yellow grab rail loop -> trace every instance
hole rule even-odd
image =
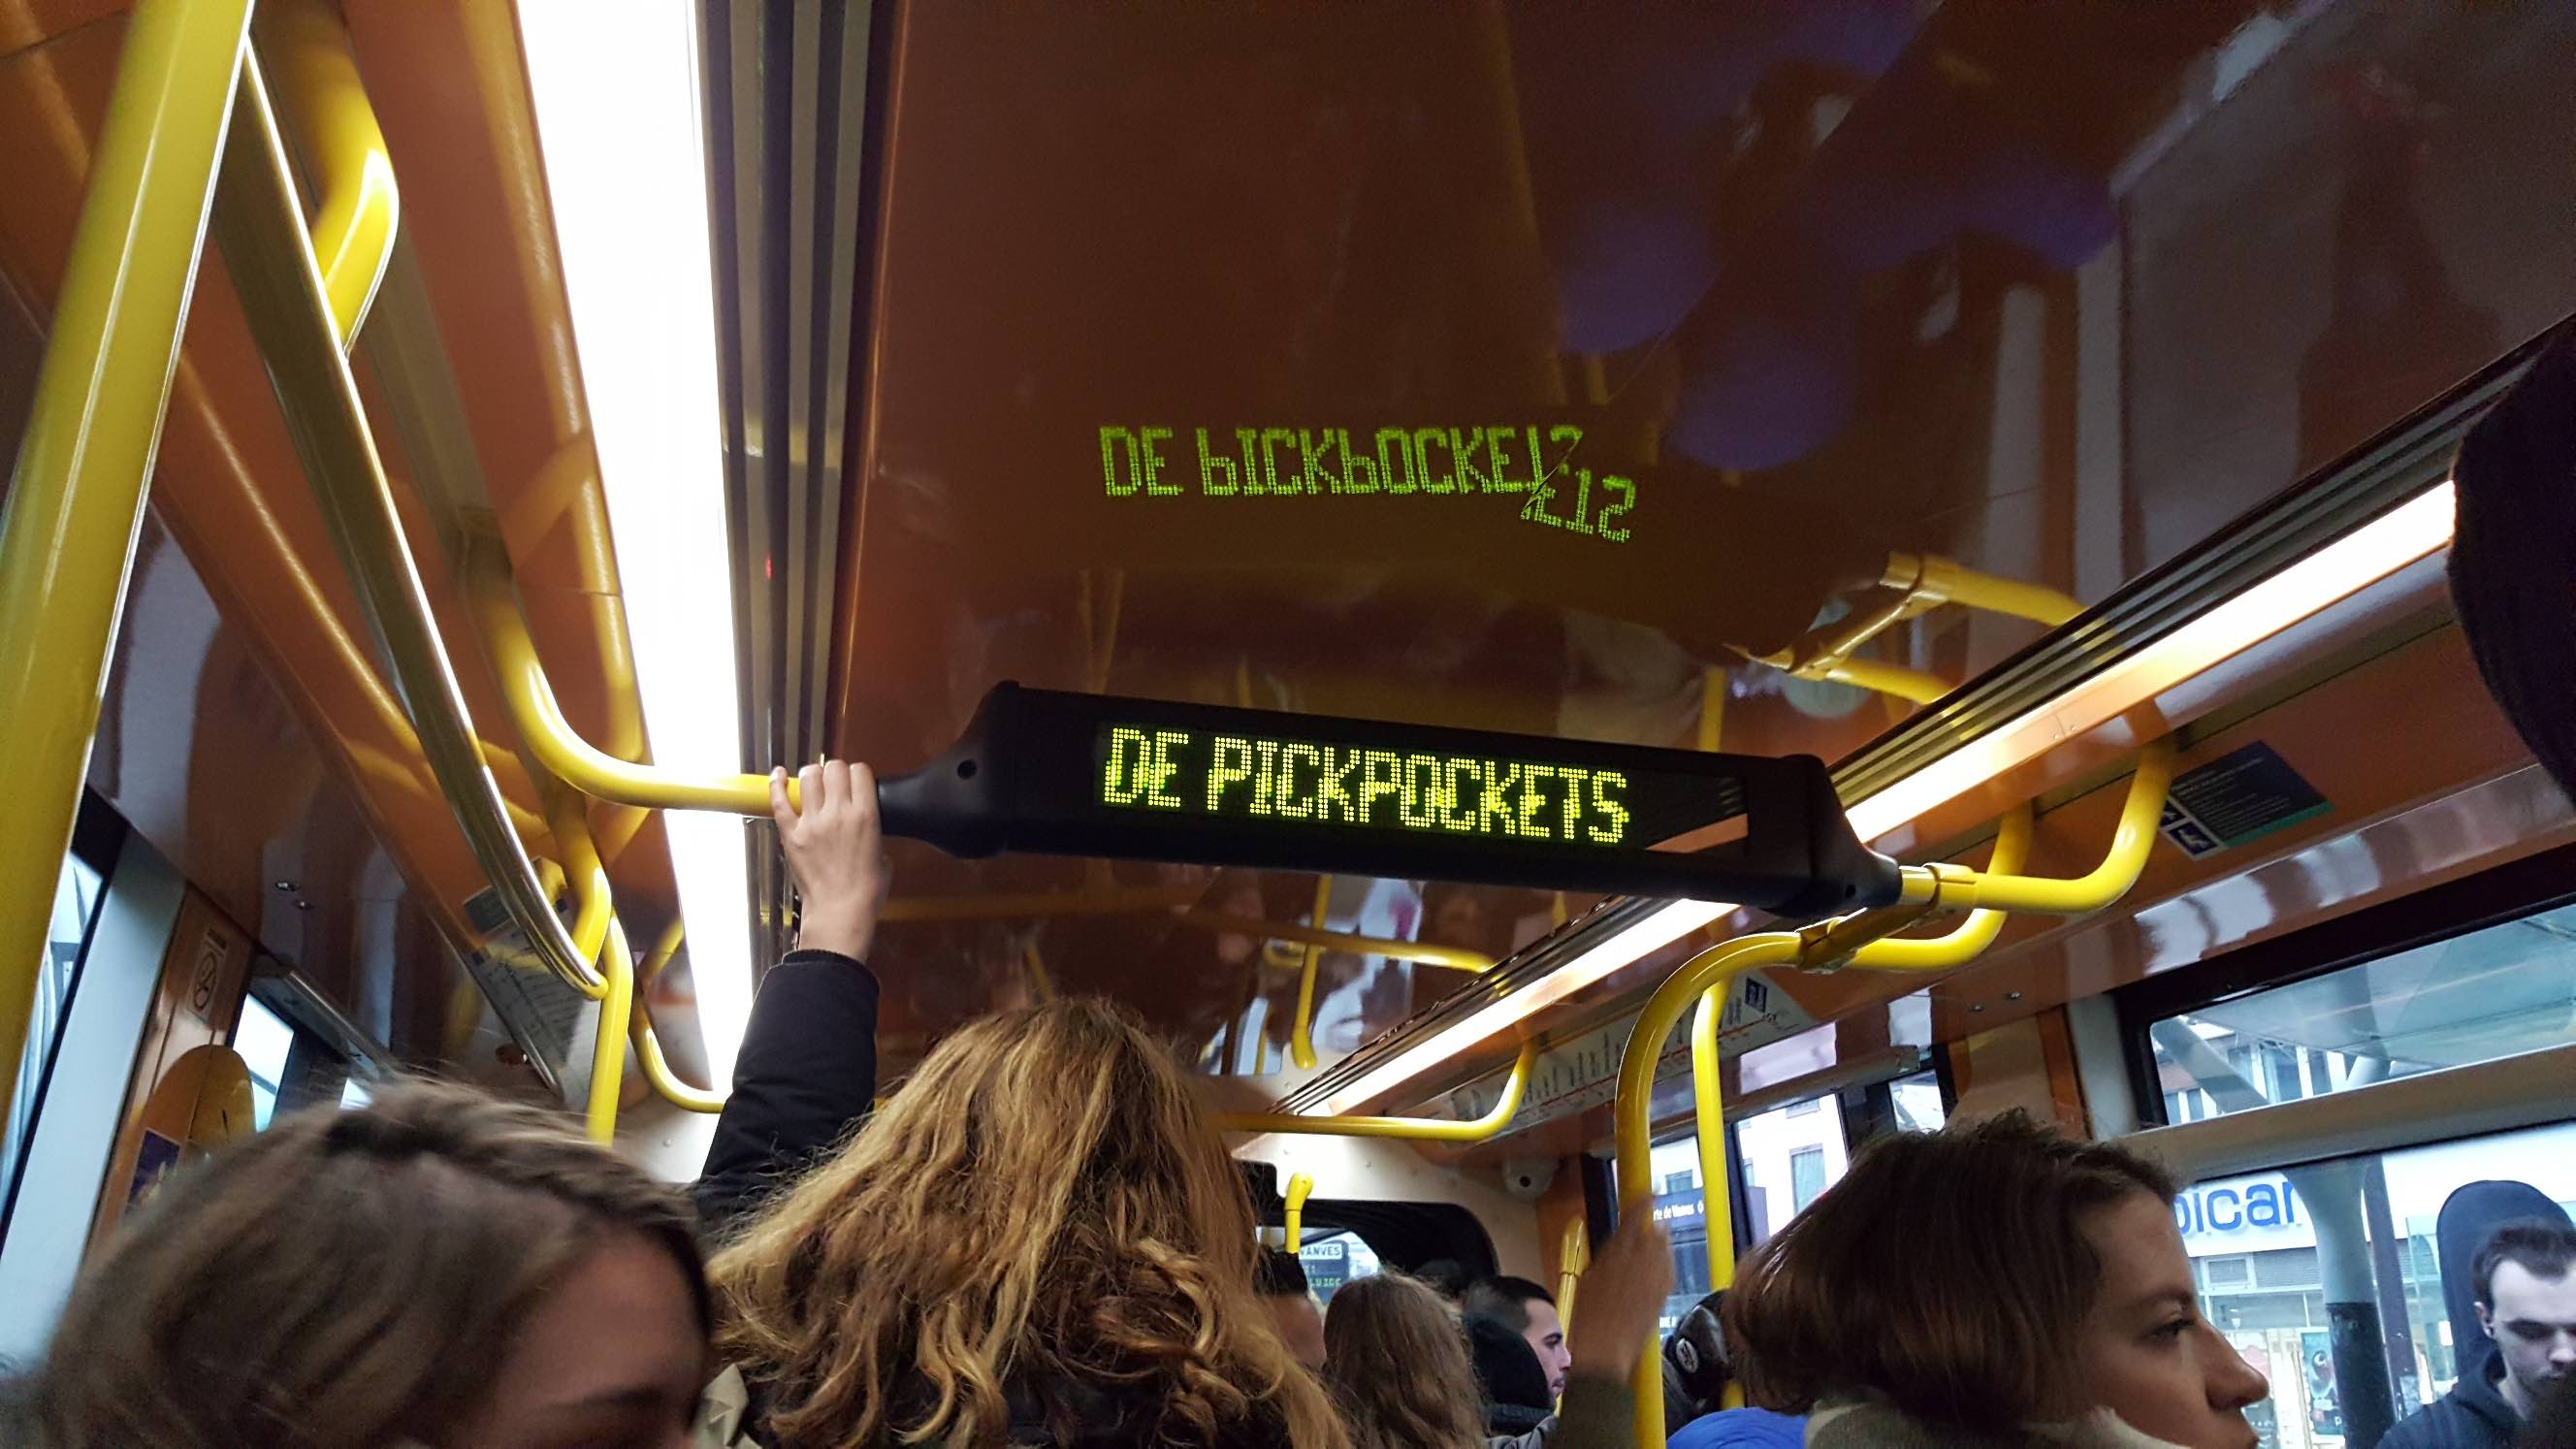
[[[2143,870],[2173,773],[2177,746],[2169,736],[2143,747],[2104,863],[2080,878],[2056,879],[2019,876],[2033,834],[2033,807],[2025,802],[2002,820],[1987,872],[1947,866],[1906,868],[1907,901],[1822,922],[1795,932],[1761,933],[1722,943],[1690,959],[1657,989],[1637,1016],[1623,1051],[1614,1112],[1621,1217],[1647,1208],[1652,1188],[1650,1100],[1661,1048],[1696,998],[1691,1046],[1696,1130],[1713,1289],[1731,1286],[1734,1270],[1730,1184],[1724,1159],[1724,1115],[1718,1033],[1726,992],[1737,974],[1771,964],[1926,972],[1960,965],[1984,951],[1999,935],[2008,909],[2071,915],[2097,910],[2124,895]],[[1650,1347],[1634,1372],[1636,1441],[1664,1442],[1659,1356]],[[1928,909],[1971,909],[1967,919],[1944,936],[1919,940],[1891,937]],[[1739,1391],[1729,1388],[1729,1405],[1740,1402]]]
[[[1227,1132],[1370,1137],[1457,1143],[1479,1142],[1501,1133],[1516,1113],[1537,1055],[1537,1044],[1535,1040],[1523,1043],[1497,1104],[1483,1116],[1469,1120],[1364,1116],[1315,1116],[1270,1113],[1217,1115],[1214,1122],[1219,1130]]]

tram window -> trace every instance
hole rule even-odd
[[[2193,1184],[2175,1202],[2175,1212],[2210,1321],[2271,1381],[2271,1398],[2248,1411],[2267,1449],[2335,1449],[2348,1441],[2371,1442],[2390,1425],[2451,1391],[2464,1372],[2483,1371],[2493,1360],[2487,1348],[2462,1356],[2477,1326],[2455,1320],[2448,1309],[2436,1229],[2450,1195],[2469,1183],[2522,1184],[2529,1202],[2576,1210],[2576,1122]],[[2470,1255],[2486,1227],[2468,1229]]]
[[[1799,1113],[1794,1103],[1741,1121],[1736,1131],[1752,1244],[1757,1244],[1843,1175],[1849,1159],[1842,1115],[1837,1111]]]
[[[1375,1275],[1382,1269],[1379,1255],[1356,1232],[1343,1231],[1302,1243],[1297,1252],[1310,1287],[1319,1301],[1328,1304],[1335,1291],[1344,1284],[1355,1279]]]
[[[2576,1008],[2576,906],[2554,909],[2153,1020],[2145,1030],[2165,1122],[2187,1122],[2330,1093],[2431,1070],[2489,1060],[2567,1042]]]
[[[1890,1091],[1898,1127],[1906,1131],[1937,1131],[1946,1123],[1946,1112],[1937,1075],[1929,1070],[1890,1082]]]
[[[294,1043],[295,1029],[254,996],[246,997],[232,1043],[249,1070],[255,1102],[255,1125],[263,1132],[269,1125],[275,1112],[280,1084],[285,1078]]]
[[[51,1055],[57,1043],[84,954],[88,934],[104,892],[104,875],[95,865],[77,855],[67,856],[58,880],[44,954],[39,964],[30,1025],[15,1069],[16,1079],[5,1124],[0,1124],[0,1203],[13,1194],[19,1156],[38,1110]]]

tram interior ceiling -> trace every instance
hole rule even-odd
[[[143,227],[160,304],[104,306],[113,155],[127,45],[189,0],[0,3],[0,433],[14,460],[0,536],[0,666],[0,731],[50,747],[49,790],[128,842],[61,906],[23,890],[0,913],[38,960],[9,1118],[40,1124],[48,1042],[79,1039],[84,920],[126,943],[144,882],[172,900],[142,982],[211,980],[172,1034],[226,1043],[274,1017],[309,1060],[424,1067],[566,1106],[675,1177],[722,1094],[759,972],[797,929],[764,772],[839,757],[876,768],[895,884],[874,944],[889,1078],[979,1013],[1084,994],[1128,1004],[1199,1071],[1273,1222],[1343,1233],[1334,1261],[1415,1261],[1459,1214],[1490,1235],[1474,1261],[1569,1283],[1613,1205],[1612,1134],[1696,1132],[1700,1156],[1653,1162],[1658,1217],[1700,1214],[1742,1119],[1841,1098],[1979,1112],[2019,1104],[2106,1134],[2281,1106],[2288,1082],[2405,1081],[2564,1038],[2551,913],[2443,974],[2390,963],[2313,1012],[2275,997],[2179,1004],[2105,1048],[2087,1034],[2109,997],[2235,960],[2248,993],[2314,969],[2334,924],[2568,848],[2576,820],[2480,683],[2545,716],[2556,677],[2474,658],[2443,581],[2459,440],[2574,311],[2576,13],[2563,6],[1797,4],[1171,7],[697,0],[654,66],[543,0],[257,0],[248,61],[194,99],[233,123],[206,247]],[[2156,834],[2167,775],[2258,756],[2299,782],[2303,807],[2256,831]],[[1821,1188],[1829,1157],[1738,1157],[1737,1226],[1774,1225]],[[170,367],[83,368],[82,336],[166,325]],[[2409,1020],[2437,986],[2544,1024]],[[52,870],[75,816],[65,814],[0,851],[12,871]],[[91,474],[113,463],[146,503],[105,519]],[[2516,542],[2491,482],[2459,519]],[[1628,1041],[1644,1007],[1699,1013],[1659,1041]],[[2192,1199],[2208,1227],[2257,1203],[2232,1186]],[[2327,1040],[2351,990],[2390,1020]],[[291,978],[314,1019],[247,1005]],[[1688,963],[1718,959],[1705,990],[1661,999]],[[2539,572],[2493,608],[2555,607]],[[257,990],[199,965],[259,959]],[[147,214],[204,217],[184,186]]]

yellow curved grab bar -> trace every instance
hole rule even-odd
[[[1305,943],[1297,1001],[1290,1034],[1289,1052],[1293,1065],[1301,1070],[1313,1070],[1317,1064],[1311,1030],[1315,988],[1320,959],[1325,947],[1318,940]],[[1325,927],[1331,900],[1332,876],[1318,876],[1310,924],[1319,931]]]
[[[344,347],[355,338],[391,258],[399,217],[399,194],[387,146],[358,74],[346,30],[329,8],[315,0],[266,0],[258,8],[253,31],[272,61],[277,103],[300,142],[313,172],[320,204],[309,229],[340,340]]]
[[[1302,1244],[1303,1210],[1313,1187],[1313,1180],[1307,1173],[1299,1172],[1291,1175],[1284,1194],[1284,1239],[1286,1250],[1292,1254],[1297,1253]]]
[[[1939,969],[1962,963],[1981,952],[1999,936],[2009,913],[1993,907],[1972,909],[1957,927],[1941,936],[1926,938],[1887,937],[1864,944],[1854,952],[1849,965],[1882,970]],[[2035,807],[2027,800],[2002,817],[1987,871],[2008,876],[2026,863],[2035,825]]]
[[[1291,1114],[1220,1114],[1214,1118],[1217,1129],[1226,1132],[1369,1137],[1460,1143],[1480,1142],[1500,1133],[1516,1113],[1538,1052],[1535,1039],[1523,1043],[1497,1104],[1481,1118],[1464,1121],[1443,1119],[1364,1116],[1311,1116]]]
[[[0,1112],[11,1102],[53,909],[54,889],[70,842],[180,342],[249,5],[246,0],[148,0],[133,6],[66,262],[26,426],[0,509],[0,796],[10,807],[0,819],[0,1064]]]
[[[1904,873],[1906,901],[1934,901],[1941,909],[1974,908],[2065,915],[2087,914],[2116,902],[2134,885],[2150,853],[2174,771],[2177,746],[2169,735],[2146,745],[2140,753],[2112,843],[2101,864],[2083,876],[2067,879],[2037,878],[2005,872],[1977,872],[1944,867],[1907,867]]]
[[[1205,886],[1183,887],[1142,887],[994,895],[963,894],[890,899],[878,916],[879,922],[928,922],[1009,918],[1037,918],[1138,914],[1190,906],[1205,896]]]
[[[1472,949],[1322,930],[1310,926],[1269,921],[1214,911],[1188,910],[1176,917],[1184,924],[1206,931],[1309,944],[1358,954],[1375,955],[1473,973],[1489,972],[1496,964],[1494,958]]]
[[[1774,932],[1742,937],[1704,950],[1682,966],[1655,991],[1636,1018],[1622,1055],[1615,1104],[1616,1180],[1621,1221],[1635,1221],[1651,1210],[1652,1191],[1650,1102],[1662,1049],[1685,1010],[1706,994],[1722,996],[1735,975],[1758,967],[1796,961],[1806,944],[1798,933]],[[1733,1268],[1730,1186],[1725,1173],[1722,1120],[1713,1131],[1708,1116],[1723,1107],[1715,1099],[1717,1044],[1713,1028],[1706,1035],[1704,1060],[1700,1031],[1693,1031],[1694,1080],[1713,1084],[1698,1091],[1703,1201],[1713,1288],[1731,1283]],[[1636,1442],[1645,1446],[1665,1443],[1659,1346],[1650,1342],[1632,1372]]]
[[[264,359],[298,456],[344,564],[395,674],[423,750],[470,846],[510,920],[520,928],[545,967],[591,1001],[608,996],[612,985],[581,952],[544,893],[489,768],[429,608],[304,229],[295,189],[256,60],[244,57],[213,221],[252,335]]]
[[[523,741],[545,768],[586,795],[623,804],[663,809],[699,809],[757,817],[770,814],[769,779],[747,773],[690,778],[658,767],[622,761],[585,741],[564,717],[517,608],[509,560],[494,518],[488,511],[466,510],[459,516],[462,534],[458,578],[481,633],[506,706]],[[792,776],[789,785],[791,802],[800,794]]]

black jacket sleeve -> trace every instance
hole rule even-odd
[[[708,1239],[717,1243],[729,1237],[770,1192],[821,1157],[870,1111],[877,1089],[876,1034],[879,984],[864,964],[833,952],[799,949],[777,963],[760,987],[737,1059],[730,1098],[723,1110],[700,1177],[691,1189]]]

